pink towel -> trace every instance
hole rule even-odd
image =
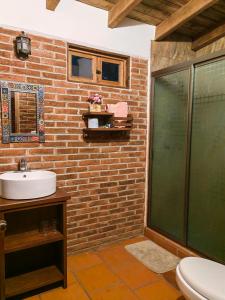
[[[127,102],[119,102],[116,104],[108,104],[107,107],[107,111],[111,113],[114,113],[114,116],[117,117],[126,118],[128,114],[128,106]]]

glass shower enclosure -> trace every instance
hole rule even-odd
[[[151,147],[148,222],[149,227],[186,246],[208,257],[221,262],[225,262],[225,57],[219,59],[195,63],[191,63],[185,68],[162,74],[158,73],[154,78],[154,92],[151,113]]]

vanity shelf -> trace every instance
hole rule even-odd
[[[5,245],[4,249],[5,253],[9,253],[26,249],[46,244],[51,243],[58,241],[62,241],[64,238],[63,234],[58,231],[56,232],[48,232],[45,234],[38,231],[28,231],[28,232],[10,235],[5,237]]]
[[[30,295],[29,292],[34,293],[35,290],[41,288],[48,288],[53,284],[57,286],[67,287],[67,248],[66,241],[67,237],[66,228],[66,202],[70,197],[60,190],[54,194],[43,198],[27,200],[8,200],[0,198],[0,299],[4,300],[14,296],[17,299],[25,298]],[[42,225],[48,223],[48,228]]]
[[[6,298],[7,298],[22,294],[26,292],[52,284],[61,281],[63,281],[64,277],[63,275],[56,266],[50,266],[48,267],[39,269],[35,271],[23,274],[6,279],[5,286],[5,294]]]

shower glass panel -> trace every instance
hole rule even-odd
[[[196,66],[195,71],[195,79],[193,101],[192,133],[191,150],[190,179],[189,204],[188,239],[188,246],[199,251],[208,256],[217,260],[225,262],[225,60],[221,60],[202,65]]]
[[[187,145],[187,112],[190,70],[184,70],[155,79],[154,99],[154,123],[152,148],[153,152],[151,180],[149,226],[159,231],[180,242],[184,242],[184,232],[185,192],[186,151]]]

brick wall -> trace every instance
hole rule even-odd
[[[18,161],[22,156],[26,156],[32,169],[44,168],[52,170],[57,173],[57,185],[71,195],[71,199],[68,203],[68,251],[73,251],[91,247],[141,233],[144,225],[145,176],[146,154],[147,100],[147,83],[148,61],[143,59],[131,58],[130,89],[123,89],[67,82],[67,49],[66,42],[33,35],[29,35],[32,40],[32,54],[28,60],[22,62],[16,58],[13,51],[13,41],[19,32],[0,28],[0,80],[27,82],[35,84],[41,84],[45,86],[45,110],[46,144],[0,144],[0,172],[16,169]],[[115,103],[122,100],[127,101],[134,118],[134,126],[129,139],[103,135],[97,139],[84,141],[82,134],[84,123],[82,119],[82,113],[88,110],[87,97],[96,91],[104,96],[103,103]]]

